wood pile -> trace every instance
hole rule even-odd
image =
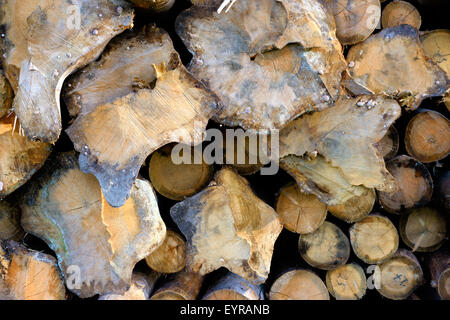
[[[444,10],[445,1],[352,0],[0,0],[0,300],[268,300],[450,299],[450,248],[448,240],[450,209],[450,178],[448,158],[450,151],[450,32],[434,12]]]

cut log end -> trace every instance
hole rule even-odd
[[[398,132],[394,126],[391,126],[388,131],[386,135],[383,137],[384,138],[375,144],[375,145],[385,160],[388,160],[396,156],[398,152],[399,148],[399,136]]]
[[[205,300],[263,300],[264,298],[263,291],[263,287],[260,285],[255,285],[241,277],[232,273],[228,273],[209,288],[205,294],[202,299]]]
[[[180,272],[175,274],[173,279],[163,284],[154,294],[151,298],[151,300],[195,300],[198,295],[203,281],[203,277],[197,273],[185,272]]]
[[[383,10],[382,15],[382,28],[389,28],[400,25],[405,24],[410,25],[419,31],[421,24],[421,16],[418,10],[410,3],[406,1],[393,1],[386,6]]]
[[[328,211],[334,216],[348,223],[356,222],[364,218],[371,212],[375,202],[376,198],[376,193],[374,189],[366,189],[359,197],[358,195],[351,198],[344,203],[340,205],[332,206],[328,206]]]
[[[358,265],[358,264],[353,263],[344,265],[332,270],[329,270],[326,275],[326,284],[330,294],[338,300],[359,300],[365,295],[367,287],[366,281],[366,277],[363,269]]]
[[[186,243],[182,236],[175,232],[171,230],[167,230],[165,239],[161,246],[160,246],[148,256],[145,259],[148,266],[153,270],[162,273],[175,273],[180,271],[184,269],[186,265]]]

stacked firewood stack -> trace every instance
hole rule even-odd
[[[438,26],[429,30],[433,17],[420,13],[442,10],[444,1],[316,0],[77,0],[4,0],[0,2],[2,68],[0,78],[0,299],[54,299],[219,300],[439,299],[450,299],[450,254],[448,244],[450,177],[446,158],[450,151],[449,97],[450,31]],[[214,155],[227,161],[211,163],[205,159],[209,132],[225,133],[238,128],[246,131],[245,158],[240,162],[236,145],[227,140]],[[252,163],[251,137],[263,135],[267,153]],[[179,148],[190,162],[177,163],[172,157]],[[281,169],[269,175],[261,172],[274,164]]]

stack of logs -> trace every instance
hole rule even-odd
[[[447,240],[450,203],[450,174],[446,163],[450,148],[450,81],[450,30],[424,30],[420,9],[444,4],[438,1],[322,0],[80,0],[76,2],[54,0],[4,1],[0,1],[2,68],[0,76],[0,299],[42,299],[57,300],[96,297],[101,300],[264,300],[330,300],[352,300],[379,297],[391,299],[450,299],[450,253]],[[182,143],[182,157],[194,160],[196,152],[207,153],[207,128],[222,133],[237,127],[247,130],[245,162],[238,162],[237,147],[228,148],[224,142],[215,152],[225,162],[212,164],[203,158],[193,163],[174,163],[173,153]],[[278,158],[271,160],[281,168],[275,175],[262,175],[263,159],[251,163],[250,136],[263,131],[273,140],[276,129],[279,146]]]

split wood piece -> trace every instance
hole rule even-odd
[[[348,223],[352,223],[360,220],[364,218],[369,215],[373,208],[376,198],[376,193],[374,189],[366,189],[361,195],[352,197],[341,205],[332,206],[328,206],[328,211],[334,216]]]
[[[151,88],[157,78],[158,66],[164,66],[169,70],[175,69],[180,63],[178,54],[173,47],[172,41],[166,32],[152,25],[144,26],[141,31],[126,31],[112,40],[106,47],[99,60],[91,63],[68,78],[63,90],[63,97],[68,108],[70,115],[74,117],[80,114],[86,114],[107,103],[111,103],[115,100],[143,88]]]
[[[322,110],[330,106],[339,95],[341,75],[346,66],[343,59],[341,46],[335,35],[335,27],[334,18],[322,2],[311,0],[300,1],[294,0],[258,0],[236,1],[227,13],[217,13],[217,1],[200,1],[200,6],[195,6],[181,13],[176,19],[176,30],[188,49],[194,56],[188,69],[218,96],[226,107],[213,118],[217,121],[231,127],[239,126],[245,129],[263,130],[280,128],[299,115],[309,111]]]
[[[166,282],[152,295],[151,300],[195,300],[199,294],[203,281],[203,276],[197,273],[183,271],[183,272],[176,273],[172,279]]]
[[[444,209],[449,210],[450,210],[450,171],[447,171],[440,176],[439,181],[439,190],[438,188],[439,193],[439,197],[440,203]]]
[[[157,80],[153,88],[143,88],[117,99],[112,102],[96,106],[94,110],[87,114],[80,115],[66,132],[74,143],[75,149],[80,152],[79,162],[83,172],[94,174],[99,181],[104,195],[109,204],[114,207],[122,206],[129,196],[134,181],[142,164],[147,156],[159,148],[171,142],[178,142],[190,145],[201,143],[204,138],[203,134],[208,121],[220,108],[214,95],[210,92],[186,70],[179,59],[179,55],[175,53],[176,62],[171,65],[161,64],[155,67]],[[153,29],[149,48],[163,45],[166,41],[168,46],[172,48],[171,41],[166,32],[160,29]],[[162,58],[156,55],[157,63]]]
[[[310,234],[300,235],[298,244],[300,255],[307,263],[313,267],[325,270],[331,270],[346,263],[350,254],[350,244],[346,235],[335,225],[329,222],[325,221],[320,228]]]
[[[175,0],[130,0],[132,3],[138,7],[142,8],[149,9],[154,12],[165,12],[170,10],[173,6],[175,2]]]
[[[361,96],[354,98],[342,97],[336,102],[336,106],[323,111],[305,115],[293,121],[280,132],[280,158],[289,155],[302,156],[306,154],[320,154],[330,161],[332,166],[341,169],[346,180],[353,185],[362,185],[366,187],[386,191],[395,191],[395,181],[386,169],[384,161],[373,145],[384,137],[392,123],[401,115],[401,109],[396,101],[380,96]]]
[[[129,3],[121,0],[80,0],[75,4],[69,1],[49,0],[35,0],[27,1],[5,0],[2,7],[3,13],[0,23],[5,29],[5,37],[2,42],[5,49],[4,67],[6,74],[16,93],[14,104],[15,110],[26,135],[30,139],[53,143],[57,141],[61,131],[60,93],[65,78],[77,69],[96,59],[109,41],[116,35],[133,26],[133,12]]]
[[[11,300],[66,300],[66,293],[64,283],[59,271],[56,259],[49,255],[37,251],[31,250],[20,244],[14,241],[0,241],[0,262],[3,262],[0,271],[3,269],[4,274],[3,279],[7,292],[7,298]],[[0,282],[2,282],[1,276]]]
[[[327,206],[318,199],[315,195],[303,193],[295,182],[282,188],[278,197],[276,205],[276,211],[278,214],[281,222],[285,228],[292,232],[300,234],[306,234],[316,231],[323,223],[327,215]]]
[[[367,287],[366,278],[364,271],[359,265],[355,263],[341,265],[335,269],[327,271],[326,278],[326,284],[330,294],[338,300],[357,300],[362,299],[366,292]]]
[[[399,148],[399,136],[398,132],[394,126],[391,126],[388,131],[386,135],[379,141],[375,144],[376,147],[379,151],[385,160],[388,160],[396,156],[398,152]]]
[[[9,82],[4,75],[3,71],[0,70],[0,118],[6,116],[11,108],[14,97],[13,91],[9,83]]]
[[[330,300],[329,294],[326,286],[322,280],[314,273],[308,270],[297,269],[297,270],[288,271],[276,279],[271,288],[269,294],[269,300]]]
[[[447,227],[446,217],[438,210],[428,207],[423,207],[414,209],[407,213],[402,214],[399,227],[400,236],[405,244],[413,250],[413,252],[429,252],[438,250],[442,246],[446,239]]]
[[[19,134],[19,125],[14,126],[15,120],[14,113],[9,116],[1,119],[0,120],[0,199],[4,198],[28,181],[35,172],[41,168],[49,155],[51,151],[51,146],[46,143],[29,141],[27,138]]]
[[[425,98],[439,96],[443,96],[449,83],[446,73],[438,66],[428,59],[420,43],[417,30],[408,25],[402,25],[391,28],[387,28],[350,48],[347,57],[347,62],[354,67],[348,69],[348,73],[345,77],[344,85],[355,95],[364,94],[383,94],[397,99],[402,106],[406,106],[411,109],[416,109]]]
[[[113,292],[120,294],[126,291],[130,286],[133,267],[139,261],[143,259],[162,244],[165,237],[166,227],[160,216],[155,194],[151,186],[147,181],[138,179],[127,202],[120,208],[114,208],[108,205],[103,196],[97,180],[92,175],[84,173],[79,169],[76,152],[51,155],[46,165],[26,187],[22,203],[22,227],[28,232],[44,240],[57,255],[60,267],[65,276],[68,288],[83,298]]]
[[[282,226],[275,211],[260,199],[255,196],[246,180],[231,169],[227,167],[217,172],[214,181],[203,191],[173,206],[170,211],[171,216],[187,239],[187,269],[204,275],[222,267],[256,284],[264,283],[269,273],[274,244],[278,236],[282,230]]]
[[[24,232],[20,224],[20,217],[21,213],[20,208],[15,201],[10,201],[8,199],[0,201],[0,240],[13,240],[18,241],[22,239],[24,235]]]
[[[311,193],[317,196],[319,200],[330,206],[342,204],[356,196],[360,196],[366,192],[366,188],[361,186],[355,186],[350,184],[343,175],[341,170],[332,166],[329,162],[319,155],[312,159],[290,155],[280,159],[280,167],[291,175],[296,181],[302,191],[306,193]]]
[[[395,0],[388,4],[383,10],[381,20],[382,18],[382,28],[389,28],[394,27],[400,25],[406,24],[411,26],[418,30],[420,29],[421,23],[421,16],[419,12],[410,2],[404,1],[399,1]]]
[[[167,230],[165,239],[163,243],[154,251],[150,255],[145,258],[146,263],[151,269],[160,273],[175,273],[180,271],[184,269],[186,265],[186,243],[183,237],[177,233],[171,230]]]
[[[414,116],[409,122],[405,132],[405,146],[408,154],[419,161],[426,163],[437,161],[446,157],[450,152],[450,123],[448,119],[438,112],[431,110],[426,110],[428,111],[421,112]]]
[[[209,288],[201,300],[264,300],[264,290],[262,285],[255,285],[249,282],[245,279],[233,273],[229,272],[225,276],[221,278],[214,284]]]
[[[399,241],[399,236],[396,228],[388,218],[376,214],[372,214],[362,220],[357,222],[351,226],[349,231],[350,235],[350,241],[354,252],[358,258],[368,264],[376,264],[385,261],[393,256],[398,249]]]
[[[378,292],[384,297],[395,300],[402,300],[408,298],[416,289],[419,286],[423,283],[423,271],[416,257],[410,251],[403,249],[399,249],[393,257],[384,262],[379,265],[379,270],[377,276],[379,276],[379,288],[376,287]]]
[[[420,40],[425,54],[429,57],[445,71],[450,78],[450,59],[447,58],[450,56],[450,30],[439,29],[433,31],[427,32],[420,36]]]
[[[450,300],[450,251],[447,249],[436,252],[432,254],[429,260],[429,268],[431,279],[431,286],[437,289],[439,296],[444,300]]]
[[[381,11],[380,0],[361,0],[357,1],[349,0],[327,0],[328,5],[332,11],[336,21],[336,36],[343,45],[349,45],[358,43],[368,38],[373,32],[378,25],[381,17]]]
[[[156,282],[160,276],[157,272],[153,272],[149,274],[146,274],[138,272],[133,272],[132,276],[131,285],[129,289],[125,293],[121,294],[111,293],[100,296],[98,300],[148,300]]]
[[[175,164],[172,159],[173,144],[171,144],[159,149],[152,154],[149,166],[149,175],[153,186],[160,194],[167,198],[178,201],[182,200],[186,197],[192,196],[202,190],[210,181],[213,177],[214,171],[214,167],[207,164],[201,155],[201,163],[196,165],[195,152],[194,148],[188,147],[181,150],[177,157],[189,160],[185,163]],[[186,150],[190,152],[190,156],[183,154]]]
[[[398,190],[392,193],[382,192],[378,192],[379,201],[383,209],[391,213],[399,213],[403,210],[422,206],[428,203],[431,199],[433,191],[433,183],[432,178],[427,168],[423,164],[408,156],[402,155],[387,161],[386,166],[389,171],[394,177],[398,186]]]

